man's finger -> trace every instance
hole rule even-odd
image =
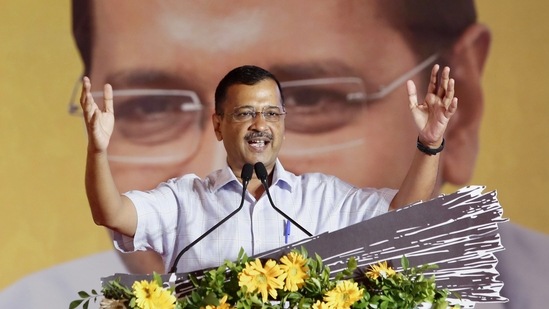
[[[417,98],[417,90],[415,85],[413,81],[412,80],[408,80],[407,83],[407,89],[409,101],[409,105],[410,109],[417,107],[418,103]]]
[[[86,101],[87,93],[88,93],[91,86],[91,83],[88,77],[84,76],[82,80],[82,87],[80,99],[80,103],[82,107],[83,107]]]
[[[436,94],[438,75],[439,65],[437,64],[435,64],[432,69],[431,72],[430,81],[428,86],[427,93],[431,93]]]
[[[112,86],[109,84],[105,84],[104,87],[103,93],[104,101],[105,111],[109,113],[113,113],[113,93]]]
[[[82,91],[81,93],[80,102],[84,118],[88,124],[91,120],[94,112],[95,103],[91,94],[91,82],[89,78],[85,76],[82,81]]]
[[[440,84],[438,88],[437,96],[440,96],[438,97],[443,98],[445,96],[448,89],[448,86],[450,77],[450,68],[446,66],[442,71],[441,77]]]
[[[451,101],[449,106],[447,110],[448,116],[449,117],[450,117],[456,112],[458,104],[458,98],[456,97],[454,97]]]
[[[448,109],[454,98],[455,92],[455,80],[451,78],[450,78],[448,82],[448,85],[447,90],[444,97],[443,102],[445,108]]]

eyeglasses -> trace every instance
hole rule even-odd
[[[114,109],[116,122],[109,146],[109,161],[140,164],[157,164],[183,161],[191,157],[199,147],[202,138],[203,124],[203,107],[196,92],[184,90],[154,89],[127,89],[123,90],[113,90],[113,97],[116,105]],[[69,114],[82,116],[81,107],[75,101],[79,87],[78,83],[73,90],[73,98],[69,106]],[[93,97],[97,104],[103,104],[103,92],[92,92]]]
[[[267,122],[285,120],[286,137],[281,155],[295,156],[334,151],[359,145],[363,142],[363,132],[352,126],[363,122],[362,111],[366,103],[384,98],[411,78],[431,65],[438,57],[435,53],[385,86],[379,87],[378,91],[368,93],[361,77],[332,77],[280,82],[285,99],[284,110],[263,109],[260,113],[253,109],[234,111],[230,115],[232,120],[238,122],[249,121],[261,114]],[[136,164],[160,164],[182,162],[194,156],[198,150],[204,134],[206,121],[205,106],[195,91],[187,90],[155,89],[115,89],[113,93],[116,122],[109,146],[109,160],[117,162]],[[82,115],[78,99],[81,77],[73,89],[68,112],[73,115]],[[102,92],[92,92],[94,99],[99,105],[103,103]]]
[[[285,99],[285,107],[288,114],[286,118],[286,129],[291,132],[303,134],[316,134],[335,130],[347,125],[359,116],[365,104],[382,99],[399,87],[412,77],[426,68],[436,60],[437,54],[431,56],[412,69],[385,86],[381,86],[378,91],[371,93],[367,91],[362,78],[356,77],[342,77],[322,78],[281,82],[281,86]]]
[[[260,113],[266,121],[269,122],[278,122],[283,119],[287,112],[282,111],[279,107],[273,106],[267,106],[262,109],[262,111],[255,111],[254,107],[248,106],[244,106],[242,107],[236,107],[232,113],[228,114],[232,119],[233,121],[238,123],[243,122],[247,122],[256,118]],[[218,115],[223,116],[223,113],[219,113]]]
[[[364,124],[367,120],[363,118],[370,103],[383,99],[410,79],[430,66],[438,58],[438,54],[433,54],[416,66],[398,77],[386,85],[380,86],[377,91],[368,92],[361,77],[334,77],[280,82],[285,100],[285,107],[287,114],[285,121],[286,132],[284,145],[281,149],[281,156],[308,156],[341,150],[359,146],[364,143],[364,131],[357,125]]]

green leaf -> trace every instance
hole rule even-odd
[[[74,309],[78,307],[84,300],[85,299],[81,299],[79,300],[75,300],[70,303],[69,308],[70,309]]]
[[[160,274],[159,274],[155,272],[153,272],[153,279],[161,288],[163,285],[163,280]]]
[[[210,292],[203,298],[203,303],[204,305],[208,305],[219,306],[219,300],[215,294],[216,293]]]
[[[404,270],[405,270],[409,269],[409,261],[404,254],[401,258],[401,263]]]
[[[83,291],[79,291],[78,294],[81,298],[89,298],[90,296],[87,292]]]
[[[444,302],[438,302],[434,304],[432,308],[435,309],[444,309],[448,308],[448,304],[445,300]]]
[[[380,306],[381,309],[387,309],[388,307],[388,302],[386,301],[382,301],[381,305]]]

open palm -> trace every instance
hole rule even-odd
[[[80,101],[83,112],[88,135],[88,149],[95,152],[106,152],[114,126],[113,93],[111,85],[107,84],[104,87],[104,110],[101,110],[94,100],[91,94],[91,82],[88,77],[84,77],[82,91]]]
[[[422,103],[418,103],[416,87],[413,81],[408,81],[407,87],[409,98],[409,106],[419,133],[419,138],[425,145],[437,147],[442,139],[447,126],[450,119],[457,109],[458,98],[454,96],[455,92],[454,88],[455,84],[454,80],[450,78],[450,68],[446,66],[443,70],[439,81],[438,76],[439,66],[435,65],[432,70],[429,84],[426,96]]]

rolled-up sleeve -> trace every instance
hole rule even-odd
[[[115,248],[123,252],[129,252],[149,250],[153,250],[163,255],[173,251],[175,241],[178,219],[178,202],[170,183],[165,183],[153,190],[145,192],[141,191],[130,191],[124,194],[133,202],[137,213],[137,227],[134,237],[129,237],[114,231],[113,238]]]

